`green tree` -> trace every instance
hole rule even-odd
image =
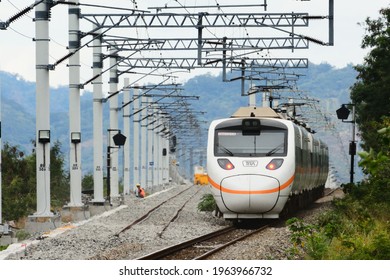
[[[36,200],[35,181],[31,179],[35,172],[35,168],[31,168],[31,157],[25,157],[23,152],[16,146],[12,146],[5,142],[2,152],[2,200],[3,216],[5,220],[16,220],[31,213],[36,207]]]
[[[82,182],[82,190],[85,191],[93,191],[94,185],[94,181],[93,174],[87,174],[83,177]]]
[[[368,151],[372,147],[377,153],[382,148],[376,140],[377,135],[376,131],[383,125],[377,124],[382,122],[382,116],[390,116],[390,8],[385,8],[380,10],[380,17],[376,19],[367,18],[365,22],[366,34],[363,39],[362,44],[363,49],[369,48],[371,50],[364,60],[363,64],[354,66],[358,73],[357,80],[351,89],[351,99],[356,105],[357,122],[362,132],[362,137],[364,141],[363,148]]]
[[[35,212],[36,208],[36,157],[35,153],[25,156],[18,146],[13,146],[8,143],[3,144],[2,157],[2,207],[4,220],[17,220],[22,217],[26,216]],[[57,140],[51,148],[51,162],[50,166],[51,176],[51,203],[53,207],[62,207],[69,198],[69,177],[68,173],[64,171],[64,157],[61,151],[61,144]]]
[[[69,172],[66,172],[64,168],[65,166],[65,160],[64,155],[61,150],[61,144],[59,141],[55,141],[51,148],[50,159],[50,167],[51,189],[51,198],[53,207],[61,207],[69,200],[70,188],[70,181]]]

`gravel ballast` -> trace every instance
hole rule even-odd
[[[203,186],[192,186],[188,184],[176,185],[141,199],[131,195],[125,197],[124,204],[103,214],[78,223],[64,225],[52,234],[46,234],[42,240],[27,240],[17,244],[13,244],[10,248],[0,253],[0,259],[54,260],[134,259],[171,245],[211,232],[230,225],[230,222],[214,217],[211,213],[198,211],[197,206],[203,194],[208,193],[208,188]],[[217,254],[212,258],[223,260],[242,259],[287,259],[291,257],[288,253],[291,246],[288,229],[281,220],[277,225],[267,229],[260,234],[240,242]],[[296,214],[305,220],[313,220],[321,213],[329,209],[330,203],[326,200],[317,202],[308,210],[302,211]],[[161,203],[181,192],[183,193],[164,204],[148,216],[146,220],[120,233],[123,229]],[[182,208],[175,220],[169,224],[170,220],[175,216],[177,209]]]

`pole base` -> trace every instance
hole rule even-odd
[[[35,214],[30,216],[29,215],[25,226],[25,230],[30,233],[43,232],[44,232],[55,229],[61,225],[60,216],[58,215],[54,215],[53,213],[49,213],[52,215],[45,214],[45,215],[39,214],[41,215]]]

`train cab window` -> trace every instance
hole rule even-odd
[[[287,128],[271,126],[262,126],[260,132],[255,134],[251,133],[245,133],[241,125],[235,125],[237,126],[232,126],[216,128],[215,133],[215,141],[214,152],[215,156],[226,156],[249,157],[285,156],[287,153]]]

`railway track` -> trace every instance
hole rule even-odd
[[[195,190],[194,186],[190,186],[154,206],[141,216],[109,237],[110,240],[115,240],[114,243],[119,244],[108,248],[89,258],[90,259],[104,259],[108,260],[119,259],[126,259],[128,254],[143,247],[142,243],[135,245],[132,240],[128,238],[128,234],[132,234],[133,231],[138,229],[138,224],[142,227],[148,224],[147,220],[154,225],[160,224],[150,233],[154,234],[156,239],[162,238],[165,231],[169,229],[170,225],[178,219],[181,213],[187,205],[201,190],[201,187]],[[169,215],[161,215],[160,211],[163,207],[168,208],[171,210]],[[161,227],[157,232],[160,225]]]
[[[143,256],[136,259],[143,260],[156,260],[160,259],[171,260],[186,260],[191,259],[196,260],[204,259],[225,248],[232,245],[237,242],[262,231],[276,222],[271,222],[264,220],[264,224],[260,227],[255,229],[241,229],[233,227],[228,227],[190,240],[171,246],[165,248]],[[331,190],[323,195],[325,196],[329,196],[336,190]]]
[[[139,260],[156,260],[160,259],[169,260],[199,260],[204,259],[225,248],[239,241],[247,238],[262,231],[271,225],[271,223],[262,225],[260,228],[250,229],[241,229],[233,227],[227,227],[222,229],[196,238],[170,246],[161,250],[156,251],[147,255],[137,258]]]
[[[194,187],[192,186],[187,188],[175,195],[167,199],[161,203],[151,209],[145,214],[133,222],[116,233],[114,236],[119,237],[120,234],[132,228],[133,226],[138,224],[142,222],[148,218],[151,214],[157,210],[162,206],[177,197],[184,193]],[[162,232],[177,218],[179,214],[188,202],[198,193],[200,189],[198,189],[198,191],[193,194],[176,212],[176,213],[173,218],[169,221],[163,231],[159,233],[160,237],[162,234]]]

